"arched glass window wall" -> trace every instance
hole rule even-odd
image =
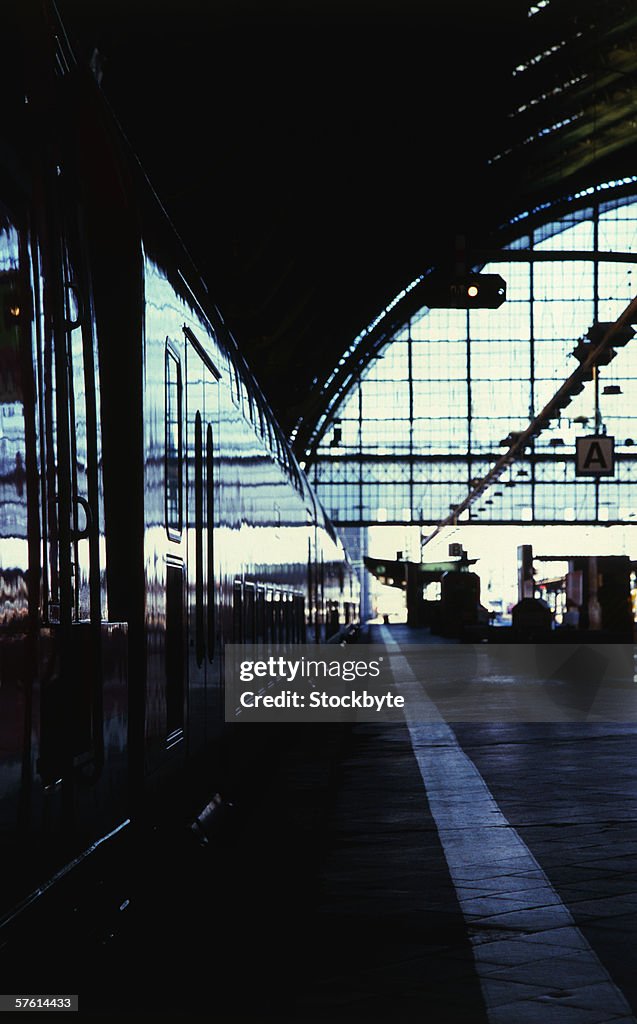
[[[518,238],[509,248],[518,258],[486,264],[483,272],[500,273],[507,281],[507,301],[498,310],[421,310],[395,334],[348,392],[317,449],[310,473],[324,504],[337,524],[437,523],[466,498],[473,482],[485,475],[504,450],[501,443],[512,432],[523,430],[577,365],[572,349],[594,322],[613,322],[637,293],[637,195],[612,199],[605,190],[593,201]],[[603,430],[616,438],[616,475],[597,480],[575,476],[575,437],[595,431],[595,388],[590,382],[534,444],[464,516],[481,523],[636,522],[637,507],[637,337],[599,370],[599,414]]]

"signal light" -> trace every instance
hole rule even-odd
[[[483,308],[499,308],[506,299],[506,282],[499,274],[473,274],[452,276],[434,272],[424,279],[420,287],[424,303],[430,308],[458,308],[462,309]]]

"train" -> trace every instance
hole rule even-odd
[[[228,733],[243,731],[223,721],[224,651],[228,643],[318,643],[357,626],[360,584],[346,551],[301,469],[262,391],[122,132],[88,64],[76,57],[53,2],[19,4],[7,39],[0,174],[0,684],[1,833],[0,922],[5,925],[82,858],[140,814],[212,751],[217,776],[209,780],[222,795],[231,775]]]

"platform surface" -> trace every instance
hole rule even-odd
[[[79,948],[52,950],[47,966],[62,985],[80,993],[80,1013],[126,1019],[145,1013],[178,1019],[222,1019],[229,1022],[286,1020],[319,1024],[389,1020],[402,1024],[430,1021],[436,1024],[625,1024],[636,1021],[637,990],[637,730],[633,722],[420,722],[408,712],[404,723],[292,725],[263,775],[259,799],[202,847],[181,829],[158,834],[154,846],[138,851],[137,870],[126,879],[130,891],[123,911],[96,927]],[[377,626],[368,638],[390,659],[403,680],[409,679],[408,644],[427,642],[427,635],[401,626]],[[34,953],[32,968],[46,984],[41,951]]]

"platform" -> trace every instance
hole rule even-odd
[[[264,775],[262,797],[248,815],[229,813],[224,827],[203,847],[182,830],[157,834],[154,847],[137,850],[137,865],[121,890],[123,910],[96,926],[81,946],[49,951],[48,970],[79,993],[82,1012],[136,1018],[140,1012],[206,1019],[221,1012],[223,1021],[295,1021],[319,1024],[389,1020],[404,1024],[425,1020],[443,1024],[628,1024],[637,1010],[637,729],[632,723],[409,722],[404,723],[294,726]],[[402,659],[406,643],[427,641],[426,634],[399,626],[378,626],[369,637],[393,659]],[[32,964],[44,956],[35,943]]]

